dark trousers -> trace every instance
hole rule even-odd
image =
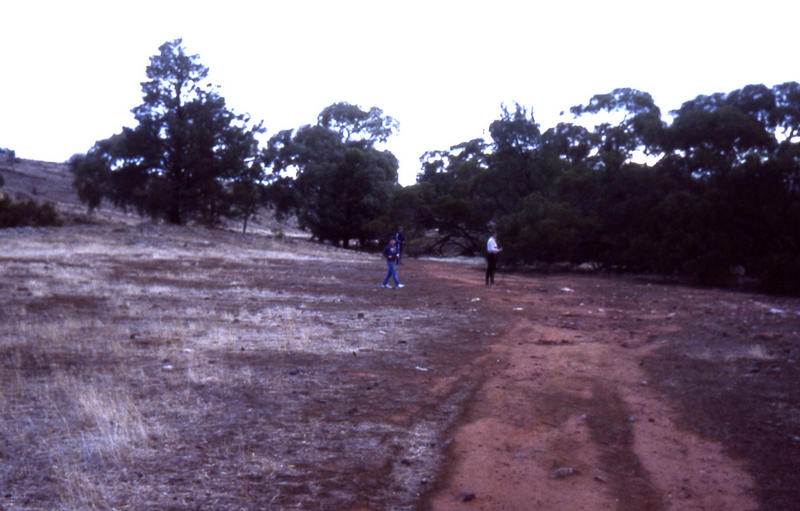
[[[487,256],[486,282],[486,284],[494,284],[494,276],[496,271],[497,265],[497,253],[488,253]]]

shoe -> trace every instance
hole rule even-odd
[[[380,287],[387,289],[390,287],[386,284],[382,284],[382,286]]]
[[[405,286],[405,285],[401,283],[400,283],[395,287],[400,288],[406,287]]]

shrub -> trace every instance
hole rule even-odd
[[[14,201],[6,194],[0,193],[0,228],[31,226],[44,226],[61,225],[62,223],[56,211],[51,203],[45,203],[39,204],[32,200],[18,201]]]

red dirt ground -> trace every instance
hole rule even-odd
[[[746,438],[760,433],[750,423],[751,414],[730,413],[734,408],[769,408],[762,395],[736,397],[749,404],[729,404],[732,380],[748,380],[759,373],[736,371],[736,365],[770,365],[774,374],[797,370],[799,312],[796,299],[768,305],[769,298],[719,291],[666,286],[615,278],[573,276],[504,276],[501,284],[486,290],[477,286],[481,275],[429,265],[427,270],[449,282],[457,293],[472,293],[487,309],[481,314],[501,314],[509,318],[507,329],[493,341],[490,352],[464,371],[485,376],[463,422],[451,432],[450,463],[437,490],[428,498],[432,509],[443,511],[467,509],[494,510],[563,509],[610,510],[736,510],[796,508],[785,487],[770,491],[775,476],[795,478],[786,448],[797,454],[799,439],[790,432],[797,426],[797,415],[784,424],[783,434],[770,440]],[[797,387],[789,380],[775,379],[770,398],[798,403]],[[759,354],[752,346],[767,346],[766,360],[743,360]],[[677,394],[704,401],[702,408],[676,398]],[[709,334],[729,340],[726,353]],[[750,446],[755,442],[769,451],[755,452]]]

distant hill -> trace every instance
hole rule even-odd
[[[67,164],[15,158],[0,159],[0,171],[5,181],[2,190],[17,200],[32,199],[39,201],[47,201],[57,204],[77,206],[80,202],[72,186],[72,178]]]
[[[81,203],[72,185],[73,178],[67,163],[61,163],[8,157],[0,154],[0,172],[5,182],[0,191],[17,200],[31,199],[35,201],[52,203],[56,210],[66,223],[89,223],[104,222],[138,224],[148,219],[115,207],[105,201],[89,216],[85,203]],[[248,232],[274,233],[279,232],[292,236],[303,237],[308,235],[298,230],[296,220],[292,218],[283,222],[278,222],[269,211],[264,211],[248,224]],[[238,221],[227,221],[225,227],[232,230],[242,229]]]
[[[141,218],[126,213],[119,209],[105,204],[92,215],[88,216],[86,206],[81,203],[72,185],[72,176],[68,164],[27,159],[7,157],[0,159],[0,172],[5,182],[0,191],[17,200],[26,200],[31,199],[37,202],[50,202],[67,223],[94,221],[121,221],[127,223],[135,221],[140,222]]]

